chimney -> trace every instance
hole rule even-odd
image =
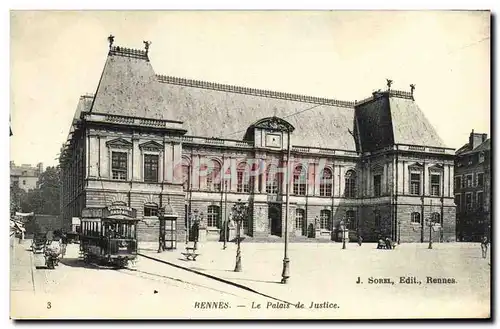
[[[474,133],[474,130],[472,130],[472,131],[469,138],[469,145],[471,150],[475,149],[477,147],[487,139],[487,134]]]

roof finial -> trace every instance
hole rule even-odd
[[[109,46],[110,50],[114,42],[114,38],[115,38],[111,33],[108,37]]]
[[[393,80],[387,79],[386,78],[388,89],[389,90],[390,90],[392,83],[393,85]]]
[[[143,42],[145,46],[146,54],[147,56],[148,52],[150,46],[152,42],[150,41],[143,41]]]
[[[411,95],[413,98],[413,94],[415,89],[415,84],[410,84],[411,94]]]

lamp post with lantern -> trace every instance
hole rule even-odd
[[[232,207],[232,216],[237,225],[237,245],[236,262],[234,272],[242,272],[241,257],[241,227],[243,220],[247,219],[248,213],[248,208],[246,204],[239,199],[238,198],[238,202]]]
[[[434,226],[434,219],[431,213],[431,216],[425,219],[426,223],[429,228],[429,240],[428,249],[433,249],[432,240],[432,229]]]

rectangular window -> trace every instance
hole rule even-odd
[[[456,211],[459,212],[461,211],[461,196],[460,194],[456,194],[455,197]]]
[[[117,180],[127,180],[127,153],[125,152],[112,152],[112,179]]]
[[[302,209],[296,209],[295,220],[295,229],[299,231],[301,231],[303,228],[304,219],[305,215],[305,211]]]
[[[410,194],[413,195],[420,195],[420,191],[421,181],[420,177],[421,177],[420,173],[411,173],[410,176]]]
[[[210,227],[217,227],[218,225],[219,209],[221,209],[217,206],[210,206],[208,207],[207,218],[207,226]]]
[[[331,230],[330,226],[330,222],[331,214],[330,210],[321,210],[320,215],[320,229],[325,230]]]
[[[479,173],[475,176],[477,177],[477,184],[475,184],[479,187],[483,187],[484,185],[484,173]]]
[[[477,201],[477,209],[481,211],[482,211],[484,207],[484,203],[483,192],[477,192],[476,203]]]
[[[381,195],[381,189],[382,191],[381,182],[381,175],[374,175],[373,177],[374,195],[376,197],[382,196]]]
[[[433,196],[440,196],[441,184],[441,175],[437,174],[431,174],[430,176],[431,194]]]
[[[144,157],[144,181],[147,182],[158,182],[158,167],[159,155],[145,154]]]
[[[465,202],[466,206],[466,210],[471,210],[472,208],[472,193],[466,193],[466,197],[464,198],[466,198]]]
[[[458,177],[455,177],[455,181],[454,184],[455,190],[457,190],[461,188],[462,186],[462,180],[460,176],[456,176]]]
[[[468,174],[467,176],[466,174],[466,187],[472,187],[473,185],[473,176],[472,174]]]

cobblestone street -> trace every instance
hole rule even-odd
[[[280,285],[283,253],[283,244],[242,243],[243,272],[234,273],[235,245],[230,243],[225,251],[220,243],[200,244],[198,261],[186,261],[181,254],[185,245],[179,244],[177,250],[158,254],[154,245],[141,244],[141,257],[132,269],[112,270],[85,264],[78,259],[78,245],[69,245],[66,257],[54,271],[35,267],[44,263],[40,255],[31,255],[28,240],[21,245],[16,242],[12,245],[11,279],[12,317],[54,317],[183,318],[286,318],[290,316],[314,318],[386,318],[447,317],[485,317],[489,314],[490,280],[489,258],[482,259],[479,244],[434,244],[434,249],[428,251],[427,244],[402,244],[394,250],[377,250],[375,244],[348,244],[346,251],[341,249],[341,244],[290,244],[291,276],[288,284]],[[286,308],[286,303],[303,303],[304,309]],[[427,276],[439,280],[448,279],[450,283],[427,283]],[[223,302],[209,308],[201,302]],[[409,284],[400,283],[400,277],[405,277]],[[311,303],[318,308],[310,309]],[[359,277],[363,283],[357,283]]]

